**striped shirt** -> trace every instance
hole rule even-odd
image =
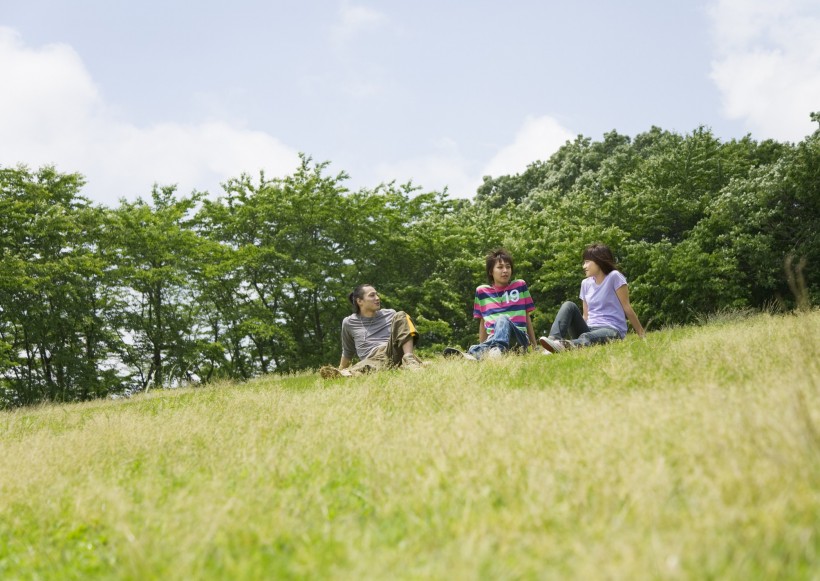
[[[489,338],[494,334],[495,321],[501,315],[507,315],[516,326],[525,333],[527,333],[527,313],[536,309],[525,281],[521,279],[513,280],[508,286],[497,288],[492,285],[481,285],[476,288],[473,315],[474,319],[482,319]]]

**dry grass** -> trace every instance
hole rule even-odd
[[[759,316],[735,322],[651,333],[645,342],[636,339],[556,356],[533,355],[480,363],[437,360],[423,372],[391,372],[329,383],[311,375],[265,379],[244,385],[148,394],[131,400],[45,407],[0,413],[0,577],[7,579],[115,578],[120,579],[396,578],[811,579],[820,578],[820,366],[820,312],[793,316]]]

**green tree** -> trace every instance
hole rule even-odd
[[[304,156],[294,175],[270,180],[262,174],[257,184],[247,175],[227,181],[225,196],[215,201],[205,201],[198,218],[203,235],[222,246],[220,251],[227,262],[212,268],[213,282],[204,281],[203,288],[219,313],[223,329],[220,337],[230,343],[232,361],[241,363],[241,375],[300,369],[318,365],[337,355],[338,337],[329,333],[345,311],[343,300],[346,276],[352,269],[349,251],[356,231],[350,201],[342,184],[347,175],[325,176],[326,163],[314,165],[309,157]]]
[[[0,213],[4,218],[0,233],[0,354],[5,404],[29,404],[41,401],[73,401],[102,395],[118,387],[116,370],[107,364],[111,335],[104,318],[107,296],[105,289],[107,265],[100,251],[99,241],[103,213],[78,194],[84,180],[77,174],[60,174],[52,167],[44,167],[36,172],[21,167],[0,169]]]
[[[397,304],[414,315],[421,337],[421,350],[439,351],[442,347],[452,344],[465,344],[475,336],[475,327],[472,323],[472,309],[473,291],[483,269],[480,263],[487,244],[491,244],[484,229],[488,221],[482,223],[474,205],[465,200],[449,201],[445,194],[427,193],[407,201],[415,208],[415,220],[407,224],[404,236],[405,246],[401,260],[394,263],[394,269],[388,286],[397,297]],[[401,212],[394,217],[397,227],[401,227]]]
[[[694,229],[692,238],[700,254],[719,257],[736,265],[737,272],[731,280],[740,282],[743,291],[739,293],[749,305],[760,308],[775,299],[792,300],[783,269],[787,257],[805,258],[809,264],[816,264],[820,259],[820,244],[817,233],[820,228],[820,131],[793,147],[780,147],[782,154],[772,163],[750,169],[747,176],[732,180],[710,204],[706,216]],[[808,287],[816,296],[820,280],[815,269],[809,269],[806,274]]]
[[[156,187],[152,190],[150,205],[141,199],[134,202],[124,202],[110,214],[106,245],[113,254],[118,300],[111,310],[112,325],[120,334],[119,355],[137,388],[166,387],[180,381],[198,380],[201,357],[198,348],[203,332],[199,315],[199,306],[192,274],[200,266],[198,250],[202,241],[193,229],[192,212],[202,195],[195,194],[177,199],[174,186]]]

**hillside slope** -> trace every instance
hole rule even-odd
[[[408,578],[809,579],[820,576],[820,311],[806,314],[725,318],[700,327],[670,329],[608,345],[557,355],[513,356],[480,364],[434,358],[423,372],[387,372],[360,378],[325,382],[314,374],[267,378],[244,384],[148,393],[130,399],[0,412],[0,576],[4,579],[230,579],[297,578],[382,579]]]

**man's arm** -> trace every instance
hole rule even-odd
[[[483,343],[487,340],[488,336],[486,328],[484,324],[484,320],[482,317],[479,321],[479,343]]]
[[[350,366],[351,362],[350,358],[346,357],[345,352],[353,350],[354,355],[355,353],[355,341],[350,329],[347,326],[348,319],[346,318],[342,323],[341,335],[342,351],[339,365],[339,369],[344,369]]]
[[[536,340],[534,329],[531,318],[531,315],[528,311],[526,314],[527,332],[531,348],[534,350],[536,345],[538,344]]]

